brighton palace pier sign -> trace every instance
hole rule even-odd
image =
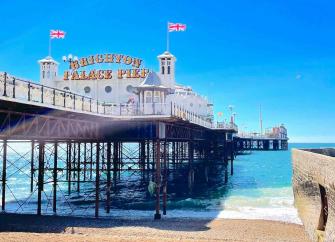
[[[118,79],[129,78],[145,78],[149,71],[148,69],[141,68],[142,60],[128,55],[118,54],[97,54],[86,57],[80,58],[77,60],[70,60],[70,70],[65,71],[63,79],[66,80],[91,80],[112,79],[115,74]],[[111,70],[93,69],[89,71],[79,70],[80,68],[96,64],[105,64],[115,63],[121,65],[131,66],[133,68],[127,69],[118,69],[116,73]]]

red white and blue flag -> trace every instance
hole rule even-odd
[[[60,39],[64,39],[65,37],[65,32],[61,30],[50,30],[50,38],[53,39],[55,38]]]
[[[168,30],[169,32],[180,31],[185,31],[186,29],[186,24],[176,23],[168,23]]]

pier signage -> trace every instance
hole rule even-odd
[[[149,69],[141,68],[142,60],[128,55],[107,53],[108,54],[98,54],[80,58],[77,60],[70,60],[69,70],[64,71],[63,80],[91,80],[112,79],[115,74],[118,79],[131,78],[145,78],[149,72]],[[88,66],[98,64],[109,64],[114,63],[120,65],[131,66],[131,68],[122,68],[118,69],[115,73],[111,70],[93,69],[89,71],[78,69]]]

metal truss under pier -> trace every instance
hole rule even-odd
[[[229,174],[233,174],[233,162],[235,155],[235,147],[233,139],[234,129],[212,129],[175,117],[141,117],[122,119],[88,114],[24,103],[2,100],[0,104],[0,129],[1,211],[11,213],[35,213],[39,215],[52,214],[79,216],[103,216],[109,214],[114,203],[118,201],[129,204],[131,210],[133,200],[144,198],[152,200],[152,209],[155,209],[155,219],[161,218],[161,211],[166,215],[168,199],[173,197],[173,182],[185,178],[184,189],[191,193],[198,178],[205,182],[210,179],[211,169],[222,174],[224,182],[228,182]],[[129,192],[130,186],[136,186],[136,193]],[[195,177],[196,171],[202,174]],[[148,190],[152,193],[148,197]]]

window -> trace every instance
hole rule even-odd
[[[156,103],[160,103],[160,92],[159,91],[155,91],[154,94],[154,102]]]
[[[91,88],[88,86],[87,85],[84,89],[84,92],[87,94],[91,92]]]
[[[45,71],[42,71],[42,77],[44,80],[45,76]]]
[[[70,91],[70,88],[66,86],[66,87],[63,88],[63,89],[68,91],[69,89]]]
[[[47,78],[50,78],[50,71],[48,71],[47,74]]]
[[[107,93],[111,93],[112,89],[111,86],[106,86],[105,89],[106,94]]]
[[[152,93],[147,91],[146,93],[145,91],[145,102],[148,103],[152,103]]]
[[[163,65],[162,68],[162,74],[164,74],[165,70]]]
[[[133,86],[132,85],[128,85],[126,88],[127,91],[131,93],[133,92]]]
[[[166,74],[170,74],[170,66],[168,66],[168,70],[167,71],[168,73]]]

